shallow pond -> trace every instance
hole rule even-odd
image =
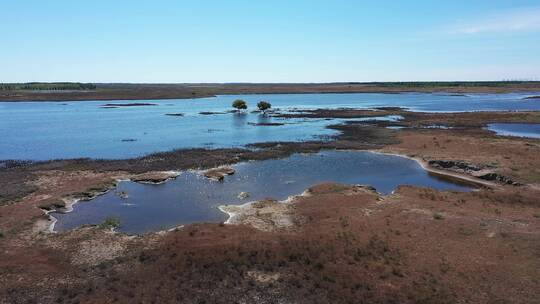
[[[508,136],[524,137],[533,138],[540,138],[540,124],[528,123],[494,123],[492,124],[488,124],[488,130],[494,131],[497,135]]]
[[[416,161],[403,157],[366,152],[350,151],[325,151],[314,154],[296,154],[283,159],[245,162],[232,166],[237,170],[234,175],[226,176],[223,182],[209,180],[196,171],[183,172],[177,179],[158,185],[142,184],[128,181],[119,183],[118,188],[92,200],[75,204],[73,212],[52,214],[58,219],[55,230],[62,231],[86,224],[99,224],[109,217],[119,217],[121,224],[119,231],[130,233],[141,233],[166,229],[183,224],[198,222],[218,222],[226,220],[227,216],[218,209],[218,205],[237,204],[268,198],[283,200],[289,196],[299,194],[311,186],[323,182],[335,182],[349,184],[366,184],[374,186],[381,193],[388,194],[401,184],[417,185],[438,189],[468,191],[469,187],[442,180],[428,174]],[[237,198],[240,192],[248,192],[250,197],[243,199]],[[123,192],[127,193],[128,197],[123,199],[118,193]]]
[[[86,157],[95,158],[130,158],[157,152],[181,148],[208,148],[237,147],[252,143],[272,141],[302,141],[328,137],[338,133],[325,127],[342,122],[341,120],[307,119],[282,120],[254,113],[240,114],[227,113],[231,108],[232,101],[239,98],[246,100],[252,111],[259,100],[268,100],[274,107],[282,110],[328,108],[369,108],[387,106],[396,106],[408,108],[414,111],[437,111],[441,112],[489,110],[540,110],[540,102],[530,99],[524,99],[528,94],[471,94],[467,95],[406,93],[402,94],[290,94],[219,96],[211,98],[176,100],[126,101],[44,102],[28,102],[0,103],[0,160],[10,159],[43,160]],[[120,104],[139,103],[151,104],[144,106],[119,106]],[[205,111],[219,114],[204,115]]]

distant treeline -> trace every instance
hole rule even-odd
[[[446,82],[443,81],[439,82],[373,82],[369,84],[385,87],[414,87],[418,88],[427,87],[505,87],[510,85],[531,84],[540,84],[540,82],[536,81],[450,81]]]
[[[21,90],[83,90],[92,90],[96,89],[96,85],[89,83],[65,82],[46,83],[38,82],[32,82],[28,83],[0,83],[0,91]]]

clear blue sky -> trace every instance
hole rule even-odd
[[[121,82],[308,82],[363,81],[540,79],[540,1],[459,0],[455,1],[374,1],[333,0],[245,1],[168,1],[104,0],[82,1],[54,0],[0,0],[0,82],[48,81]]]

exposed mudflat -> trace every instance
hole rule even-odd
[[[10,186],[0,188],[0,303],[23,303],[184,302],[332,303],[363,302],[434,303],[534,303],[540,296],[540,202],[540,140],[498,136],[484,129],[489,122],[539,123],[539,113],[490,112],[451,114],[411,113],[397,109],[382,109],[376,116],[391,114],[404,116],[400,122],[356,121],[331,127],[343,133],[332,141],[296,143],[267,143],[256,145],[256,149],[181,150],[124,160],[63,160],[38,163],[8,162],[0,170],[0,183]],[[314,152],[323,149],[364,149],[410,156],[442,172],[492,183],[490,187],[466,193],[405,186],[385,197],[365,187],[331,184],[313,186],[307,193],[283,204],[271,200],[223,210],[235,215],[228,224],[195,224],[138,237],[115,233],[106,225],[90,226],[62,233],[47,233],[50,222],[43,210],[67,207],[71,199],[89,197],[113,187],[118,180],[133,179],[149,182],[160,182],[174,175],[176,171],[193,168],[203,169],[233,164],[244,160],[280,158],[298,152]],[[320,114],[321,118],[339,115],[354,119],[372,115],[348,110]],[[452,128],[426,128],[431,125],[444,125]],[[386,129],[400,125],[403,129]]]

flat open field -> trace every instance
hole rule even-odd
[[[60,160],[35,163],[9,161],[0,170],[0,232],[0,303],[132,303],[137,302],[232,303],[534,303],[539,298],[540,282],[540,140],[497,136],[483,127],[488,123],[501,122],[540,123],[539,112],[417,113],[395,108],[384,108],[376,111],[354,110],[319,110],[282,114],[283,117],[362,118],[400,114],[404,119],[397,122],[379,121],[354,121],[329,127],[342,132],[332,141],[263,143],[255,145],[258,149],[241,148],[208,150],[194,149],[159,153],[139,158],[112,160]],[[330,184],[314,185],[306,192],[283,203],[267,200],[231,210],[236,214],[226,223],[191,224],[168,231],[132,236],[114,232],[106,225],[88,226],[62,233],[50,233],[51,220],[42,211],[64,207],[69,198],[87,198],[114,186],[119,179],[159,182],[171,177],[167,170],[204,169],[243,161],[281,158],[297,152],[310,153],[325,149],[367,150],[402,155],[416,159],[435,175],[477,186],[474,192],[441,191],[405,185],[385,196],[366,186]]]
[[[96,89],[86,89],[83,85],[81,89],[49,90],[30,90],[26,89],[6,90],[0,90],[0,101],[62,101],[85,100],[138,100],[161,99],[179,99],[208,97],[218,95],[243,94],[270,94],[293,93],[389,93],[414,92],[480,93],[529,92],[540,92],[540,82],[414,82],[392,83],[319,83],[307,84],[303,83],[293,84],[252,84],[248,83],[230,84],[95,84]]]

